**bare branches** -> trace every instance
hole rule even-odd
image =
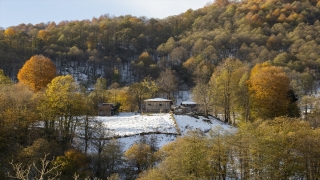
[[[22,164],[23,163],[14,164],[13,161],[9,163],[12,165],[14,172],[15,170],[15,175],[13,176],[12,177],[8,171],[8,177],[13,178],[24,180],[28,180],[29,179],[28,176],[30,172],[31,168],[31,165],[28,165],[25,169]]]
[[[62,165],[60,164],[52,164],[54,165],[50,167],[53,161],[47,160],[47,156],[50,154],[45,154],[44,158],[40,158],[41,164],[40,166],[39,169],[33,161],[32,165],[28,165],[27,167],[23,167],[22,163],[16,163],[18,164],[13,163],[13,161],[10,163],[12,166],[15,173],[15,175],[10,175],[10,173],[8,173],[8,177],[23,180],[29,180],[29,178],[31,175],[31,171],[34,170],[36,171],[34,179],[37,180],[45,180],[43,179],[52,180],[56,180],[61,173],[57,169]]]

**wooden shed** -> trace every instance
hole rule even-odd
[[[112,103],[99,103],[98,106],[98,115],[101,116],[110,116],[114,115],[114,110],[113,112],[114,106],[114,104]]]

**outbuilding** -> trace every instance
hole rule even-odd
[[[114,104],[112,103],[99,103],[98,106],[98,115],[101,116],[110,116],[114,115]]]
[[[185,108],[185,110],[187,113],[192,112],[197,112],[197,106],[196,102],[190,101],[183,101],[182,103],[181,101],[181,106]]]

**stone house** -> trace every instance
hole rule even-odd
[[[144,100],[144,101],[142,105],[142,112],[145,113],[166,113],[170,112],[172,103],[172,100],[160,98],[152,98],[154,99],[150,99]]]
[[[181,101],[181,106],[185,108],[186,112],[197,112],[197,106],[196,102],[190,101],[183,101],[182,103]]]

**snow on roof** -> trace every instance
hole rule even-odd
[[[163,101],[172,101],[172,100],[161,98],[155,98],[151,99],[147,99],[143,101],[152,101],[156,102]]]
[[[181,104],[196,104],[196,102],[190,101],[185,101],[181,102]]]

